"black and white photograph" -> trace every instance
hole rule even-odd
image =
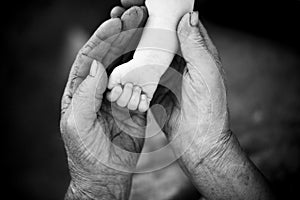
[[[298,199],[300,184],[300,0],[128,0],[36,0],[20,1],[7,1],[2,5],[3,65],[2,104],[4,108],[3,135],[3,199],[62,200],[253,200]]]

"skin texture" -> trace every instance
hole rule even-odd
[[[110,14],[111,18],[120,18],[125,11],[125,9],[119,6],[117,6],[112,9]]]
[[[163,127],[169,142],[178,136],[173,144],[174,152],[179,154],[182,150],[186,150],[179,161],[182,167],[198,189],[207,199],[271,199],[270,191],[264,178],[243,152],[234,136],[230,130],[227,107],[226,92],[221,65],[219,61],[217,52],[203,27],[199,21],[197,13],[185,15],[179,24],[178,33],[183,59],[178,56],[174,58],[171,68],[165,74],[161,82],[169,83],[169,87],[178,94],[178,100],[169,89],[161,87],[157,89],[153,102],[163,105],[167,112],[167,123]],[[124,156],[112,144],[129,151],[139,153],[143,144],[143,140],[134,138],[124,132],[128,132],[136,136],[144,136],[145,115],[137,112],[130,113],[134,123],[124,118],[124,110],[115,105],[111,106],[102,96],[107,85],[106,67],[109,72],[112,62],[122,54],[123,49],[129,42],[136,32],[128,32],[122,35],[121,31],[141,27],[145,21],[145,13],[142,8],[135,7],[125,12],[121,19],[115,18],[103,23],[79,53],[72,68],[62,101],[61,132],[65,144],[71,176],[71,180],[66,199],[127,199],[129,195],[132,174],[118,171],[108,167],[102,163],[125,168],[134,168],[138,159],[138,154],[134,156]],[[184,76],[178,76],[172,74],[171,69],[175,69]],[[158,122],[163,116],[158,112],[154,112]],[[114,120],[112,117],[111,108],[115,108]],[[124,56],[121,61],[128,62]],[[120,123],[124,129],[120,131]]]
[[[126,112],[115,105],[109,103],[103,98],[103,94],[107,86],[107,77],[105,69],[118,57],[123,54],[124,49],[135,35],[135,31],[120,33],[123,31],[134,29],[144,25],[147,15],[142,8],[136,7],[132,7],[123,14],[121,18],[110,19],[102,24],[86,44],[80,51],[72,67],[62,100],[61,119],[61,131],[68,157],[68,161],[71,177],[71,182],[65,199],[127,199],[129,195],[131,183],[132,174],[113,169],[106,166],[111,166],[127,170],[134,169],[138,159],[138,154],[124,155],[118,148],[131,152],[138,153],[142,150],[143,143],[143,139],[133,137],[127,134],[142,137],[145,133],[145,115],[140,113],[131,113],[131,120],[127,120]]]
[[[126,8],[128,8],[132,6],[140,6],[144,5],[145,1],[146,0],[121,0],[121,4]]]
[[[179,21],[184,14],[193,10],[194,0],[166,0],[162,1],[158,0],[146,0],[146,6],[149,13],[149,17],[148,19],[140,41],[138,47],[135,52],[132,60],[114,69],[109,79],[108,89],[112,91],[108,96],[108,101],[115,102],[121,107],[126,107],[131,110],[138,108],[139,112],[144,112],[148,110],[151,101],[154,93],[157,88],[160,79],[171,63],[178,48],[178,43],[176,29]],[[124,86],[128,83],[130,83],[129,87]],[[138,90],[143,92],[133,92]]]
[[[174,59],[171,68],[183,73],[183,76],[174,76],[170,70],[166,72],[161,82],[169,82],[173,83],[180,82],[183,84],[170,84],[170,89],[181,98],[176,98],[170,90],[159,87],[153,100],[156,103],[163,105],[168,115],[168,120],[163,128],[169,141],[173,141],[173,148],[176,155],[184,152],[179,161],[182,168],[190,178],[198,190],[208,199],[272,199],[271,193],[268,185],[264,177],[247,157],[241,148],[235,137],[230,130],[227,103],[226,90],[222,66],[219,60],[217,51],[207,34],[206,30],[200,22],[198,16],[198,12],[193,12],[185,15],[182,19],[177,30],[183,59],[178,56]],[[159,122],[163,116],[158,111],[154,114]]]

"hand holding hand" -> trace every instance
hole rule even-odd
[[[241,148],[237,140],[230,130],[227,103],[226,90],[222,66],[219,60],[217,51],[210,39],[205,29],[199,20],[197,12],[187,14],[182,18],[177,31],[183,59],[178,56],[174,59],[171,67],[166,73],[161,81],[161,85],[168,86],[167,88],[159,87],[153,101],[164,106],[168,115],[166,124],[164,130],[168,139],[172,144],[175,154],[181,156],[179,160],[184,171],[186,172],[200,192],[208,199],[271,199],[271,193],[266,181],[259,171],[247,157]],[[159,122],[163,116],[158,112],[154,114]]]
[[[119,107],[107,102],[103,96],[107,86],[107,77],[105,69],[117,58],[122,55],[125,48],[135,34],[135,30],[139,27],[144,25],[147,14],[142,8],[136,7],[132,7],[123,14],[121,18],[110,19],[102,24],[87,43],[80,51],[73,65],[67,85],[62,100],[61,127],[61,131],[68,157],[68,162],[71,175],[71,181],[68,193],[66,195],[66,199],[127,199],[129,194],[131,182],[132,171],[135,167],[141,150],[144,142],[142,138],[145,133],[145,115],[137,112],[127,115],[127,110],[120,109]]]

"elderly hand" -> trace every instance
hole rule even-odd
[[[271,199],[271,193],[267,183],[261,174],[244,153],[235,137],[230,130],[227,105],[226,89],[223,76],[223,70],[219,60],[217,51],[199,20],[197,11],[185,15],[179,24],[177,31],[183,59],[178,56],[174,59],[172,65],[161,80],[160,84],[165,87],[159,86],[153,100],[154,104],[160,104],[165,108],[167,115],[167,122],[163,128],[167,137],[179,159],[181,166],[201,193],[208,199]],[[164,121],[165,113],[156,108],[153,112],[158,122]]]
[[[168,121],[164,128],[169,140],[175,139],[174,143],[177,153],[185,152],[194,156],[196,151],[198,158],[193,160],[200,160],[214,153],[218,153],[219,149],[231,136],[228,121],[228,114],[226,92],[226,88],[224,82],[222,67],[219,60],[217,51],[208,36],[205,29],[199,21],[197,12],[193,12],[185,15],[180,22],[177,31],[182,55],[177,55],[174,60],[170,68],[161,80],[161,85],[168,87],[166,88],[160,88],[156,95],[157,102],[164,106],[167,110],[168,117]],[[186,147],[192,147],[187,150]]]
[[[62,100],[61,125],[61,131],[67,153],[71,177],[71,182],[68,191],[66,195],[66,199],[127,199],[130,191],[131,181],[132,175],[131,170],[135,169],[139,154],[142,149],[143,143],[143,137],[145,133],[145,115],[137,112],[128,114],[126,110],[107,102],[103,97],[107,84],[106,68],[117,58],[122,55],[129,43],[136,34],[136,28],[143,26],[147,18],[147,14],[145,9],[138,7],[132,7],[124,13],[120,13],[121,19],[117,17],[104,22],[80,51],[72,67],[67,85]]]

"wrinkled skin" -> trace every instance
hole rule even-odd
[[[175,154],[182,155],[179,162],[201,193],[209,199],[270,199],[270,192],[264,178],[250,161],[246,157],[229,129],[226,93],[222,70],[216,51],[204,28],[199,21],[197,13],[188,13],[182,19],[178,27],[178,34],[182,56],[175,56],[172,65],[161,80],[162,85],[168,86],[158,88],[151,104],[160,104],[165,108],[167,116],[157,110],[152,111],[158,122],[162,122],[161,118],[166,118],[167,122],[161,125],[173,147]],[[141,8],[134,7],[122,14],[122,21],[117,18],[108,21],[99,28],[95,34],[80,52],[72,68],[62,102],[61,130],[68,156],[68,161],[72,179],[65,199],[127,199],[130,191],[132,173],[124,171],[134,169],[143,145],[143,140],[132,136],[142,137],[145,133],[145,115],[134,111],[127,116],[128,109],[119,109],[116,105],[108,103],[103,97],[107,83],[106,71],[111,72],[114,67],[130,60],[130,56],[124,56],[117,60],[136,32],[119,33],[122,31],[136,28],[145,24],[146,12]],[[138,154],[125,154],[116,147]],[[108,166],[124,169],[123,171],[113,169]],[[94,59],[98,61],[91,64]],[[178,73],[174,73],[174,68]]]
[[[180,43],[181,52],[174,59],[169,70],[166,73],[161,80],[161,84],[169,87],[169,89],[162,87],[158,88],[154,97],[153,104],[159,104],[163,106],[167,113],[167,123],[162,127],[170,141],[178,135],[174,144],[175,152],[180,153],[187,149],[184,148],[194,143],[192,140],[196,139],[198,143],[202,143],[202,149],[194,149],[190,152],[196,150],[201,156],[205,157],[214,147],[217,148],[218,142],[224,142],[230,135],[228,124],[228,115],[226,94],[226,90],[223,78],[223,71],[218,57],[218,53],[207,34],[203,26],[199,21],[198,14],[196,12],[184,15],[178,27],[178,35]],[[165,117],[158,111],[154,114],[159,121],[164,121],[159,118]],[[194,23],[195,28],[190,25]],[[174,74],[174,69],[178,72]]]
[[[61,125],[61,131],[68,156],[68,162],[72,180],[66,198],[75,198],[74,195],[81,199],[85,195],[95,198],[103,198],[115,198],[119,199],[128,197],[132,174],[126,172],[134,169],[144,142],[143,139],[133,137],[130,135],[142,137],[145,133],[145,114],[135,112],[130,115],[126,115],[127,110],[121,109],[117,106],[108,102],[103,98],[104,92],[107,86],[107,76],[105,68],[113,68],[112,62],[122,55],[124,50],[129,44],[131,39],[136,36],[136,31],[126,31],[143,26],[147,17],[147,13],[143,8],[137,7],[132,7],[123,14],[121,18],[117,18],[111,19],[102,24],[87,43],[80,51],[72,67],[67,85],[62,100]],[[119,149],[122,149],[134,153],[132,154],[126,154]],[[122,169],[124,172],[114,169],[113,168]],[[95,66],[91,69],[92,62]],[[93,63],[94,60],[98,61]]]
[[[86,181],[103,179],[103,174],[118,177],[110,180],[115,180],[115,185],[126,185],[130,187],[131,174],[111,169],[105,165],[130,169],[134,168],[138,159],[138,155],[123,156],[111,143],[129,151],[138,153],[142,150],[143,139],[133,138],[120,130],[120,125],[132,134],[142,137],[144,133],[145,115],[137,112],[131,113],[132,121],[126,118],[126,109],[122,109],[113,104],[113,106],[102,97],[107,83],[107,78],[103,66],[109,71],[120,63],[114,62],[114,66],[109,65],[124,52],[122,51],[134,34],[120,36],[120,32],[139,27],[145,23],[146,15],[142,10],[135,7],[128,10],[122,15],[123,27],[118,18],[110,20],[102,25],[82,49],[74,62],[63,98],[61,123],[62,135],[65,142],[72,179],[73,187],[93,193],[94,188],[90,189]],[[206,91],[205,82],[201,74],[194,66],[199,67],[200,63],[210,59],[216,78],[220,79],[219,66],[215,59],[216,51],[209,39],[200,45],[193,47],[185,37],[201,37],[189,32],[183,32],[190,29],[184,28],[190,15],[186,15],[180,24],[178,30],[184,60],[176,55],[171,67],[182,73],[184,77],[178,76],[172,76],[172,72],[165,74],[161,81],[177,92],[178,100],[171,91],[162,87],[157,89],[153,102],[163,105],[167,112],[167,123],[163,128],[170,142],[180,131],[179,142],[172,146],[179,154],[191,141],[190,133],[195,133],[188,128],[200,122],[193,121],[198,118],[199,113],[193,111],[208,106],[211,102],[211,98]],[[96,77],[100,78],[100,83],[96,83],[92,77],[88,76],[93,59],[97,60],[100,71]],[[201,137],[208,139],[202,141],[210,144],[215,144],[215,139],[220,137],[216,135],[198,135],[196,140],[201,141]],[[190,52],[196,50],[195,54],[203,53],[206,57],[201,60],[192,60]],[[207,119],[201,122],[204,134],[207,127]],[[88,92],[84,91],[92,84],[97,88],[93,88]],[[99,182],[100,186],[107,185],[107,181]],[[129,58],[124,57],[121,62],[126,62]],[[214,94],[216,99],[221,98],[219,94]],[[227,111],[226,103],[220,106],[225,106],[223,111]],[[158,119],[161,113],[154,113]],[[112,43],[117,36],[120,40]],[[113,116],[110,108],[115,108]],[[226,127],[218,133],[226,132]],[[195,157],[187,160],[200,160]],[[204,119],[209,113],[203,113]],[[94,96],[93,90],[99,91]],[[206,51],[209,44],[210,50]],[[107,40],[104,44],[101,40]],[[115,49],[120,49],[118,53]],[[100,173],[102,177],[97,177]],[[129,194],[119,194],[124,196]],[[221,123],[227,124],[227,121]],[[227,116],[227,112],[223,113]]]
[[[144,5],[145,1],[146,0],[121,0],[121,4],[122,4],[124,8],[128,8],[132,6],[140,6]]]
[[[169,89],[163,88],[158,89],[154,98],[154,102],[161,104],[165,109],[167,114],[167,121],[165,125],[161,125],[176,155],[180,156],[179,163],[201,194],[208,199],[273,199],[272,193],[268,184],[264,177],[250,160],[241,148],[237,140],[230,130],[229,126],[227,100],[226,95],[226,89],[222,67],[218,57],[217,51],[209,38],[205,29],[199,20],[198,13],[194,12],[185,15],[179,23],[177,31],[182,55],[183,59],[177,56],[162,80],[163,85],[167,85]],[[154,110],[154,115],[159,121],[163,121],[164,114],[158,110]],[[183,74],[171,72],[175,69]]]

